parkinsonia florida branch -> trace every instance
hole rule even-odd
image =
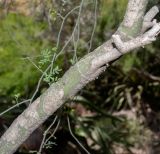
[[[96,79],[101,73],[105,71],[106,65],[122,56],[123,55],[135,49],[151,43],[156,40],[156,38],[160,31],[160,23],[153,19],[159,12],[158,7],[154,6],[146,14],[146,7],[149,0],[129,0],[126,13],[123,20],[118,29],[112,37],[107,41],[92,52],[86,55],[66,72],[63,77],[53,84],[38,98],[21,114],[17,117],[8,129],[3,135],[0,140],[0,150],[1,154],[13,154],[17,149],[29,136],[35,129],[39,126],[51,115],[59,108],[69,99],[76,95],[76,93],[80,90],[89,82]]]

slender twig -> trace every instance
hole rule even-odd
[[[54,136],[60,125],[61,119],[59,119],[55,128],[53,132],[46,140],[44,144],[45,146],[49,140]]]
[[[38,152],[40,154],[43,148],[46,137],[46,136],[51,128],[55,123],[58,117],[59,116],[55,116],[54,120],[53,121],[50,125],[45,131],[43,135],[43,138]]]
[[[93,39],[95,31],[97,24],[97,8],[98,4],[97,0],[95,0],[95,4],[94,15],[94,23],[92,32],[91,37],[89,42],[89,46],[88,53],[91,51]]]
[[[28,57],[26,57],[28,61],[29,60],[33,65],[34,66],[43,74],[43,72],[32,60]]]
[[[80,7],[81,6],[77,6],[74,8],[65,15],[65,17],[63,17],[63,20],[59,31],[57,41],[56,48],[58,49],[59,48],[60,40],[60,39],[62,32],[65,22],[69,15]]]
[[[91,154],[90,153],[82,144],[83,143],[79,143],[81,142],[76,138],[71,129],[70,121],[68,116],[67,115],[68,128],[70,132],[71,135],[80,146],[87,154]]]
[[[17,107],[18,107],[23,104],[31,101],[30,100],[30,99],[26,100],[25,100],[14,105],[1,113],[0,112],[0,116],[1,116],[6,113]]]
[[[66,19],[70,13],[74,11],[74,10],[79,8],[79,11],[76,23],[74,28],[70,37],[63,47],[56,56],[56,59],[54,59],[53,57],[51,64],[51,73],[53,69],[53,64],[55,60],[60,56],[71,41],[73,37],[73,36],[75,33],[78,25],[80,21],[80,17],[82,9],[82,8],[84,1],[85,0],[81,0],[80,6],[78,6],[70,11],[66,16],[64,19]],[[60,38],[62,31],[65,21],[66,20],[63,20],[60,30],[58,37],[57,46],[56,44],[57,50],[58,50],[60,39]]]
[[[62,32],[65,22],[69,15],[80,7],[81,6],[77,6],[74,8],[65,15],[65,18],[64,16],[60,27],[60,29],[58,35],[56,47],[57,51],[58,50],[60,42],[60,40]],[[61,49],[60,54],[59,53],[56,57],[56,59],[55,59],[54,55],[51,62],[51,69],[50,69],[52,73],[54,61],[57,59],[61,53],[62,52],[64,51],[62,50]]]
[[[39,90],[40,86],[44,76],[45,76],[46,72],[50,69],[51,65],[49,65],[46,69],[41,76],[39,80],[35,91],[31,98],[30,104],[31,104],[36,95]]]

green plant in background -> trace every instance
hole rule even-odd
[[[101,115],[97,115],[85,117],[77,117],[75,113],[75,112],[70,113],[70,114],[73,120],[76,121],[75,132],[79,137],[83,137],[86,138],[89,145],[91,149],[96,151],[100,154],[113,154],[118,148],[116,147],[123,147],[126,151],[130,151],[130,148],[134,147],[134,145],[143,145],[143,143],[147,141],[147,139],[149,136],[148,132],[145,130],[144,126],[141,125],[138,119],[125,119],[122,114],[121,120],[120,120],[113,118]],[[142,135],[142,131],[145,137],[140,136],[141,133]]]
[[[100,17],[98,27],[98,31],[99,41],[103,41],[102,42],[107,39],[110,38],[111,34],[116,30],[118,24],[122,21],[126,6],[128,1],[126,0],[116,1],[118,0],[103,0],[101,1],[100,12]]]
[[[62,70],[62,69],[59,68],[59,66],[55,66],[57,67],[54,67],[52,71],[48,73],[45,73],[44,78],[43,80],[49,84],[49,85],[54,82],[58,81],[59,77],[58,75],[59,75]]]
[[[54,48],[48,49],[46,49],[42,50],[40,57],[40,59],[38,63],[40,65],[36,66],[43,74],[44,72],[44,76],[43,81],[47,82],[49,85],[54,82],[58,81],[59,75],[62,70],[62,69],[59,68],[59,66],[54,63],[52,64],[52,63],[52,59],[55,63],[57,54],[56,53],[57,49],[55,46]],[[54,65],[56,65],[55,67],[51,67],[51,69],[49,71],[45,72],[46,66],[47,68],[50,64],[51,66],[51,64]]]
[[[38,22],[31,18],[32,17],[25,16],[18,14],[13,13],[9,13],[5,18],[1,19],[0,24],[0,36],[1,34],[0,41],[0,91],[1,95],[3,95],[15,93],[20,93],[24,94],[29,87],[34,85],[36,82],[39,74],[32,64],[25,59],[27,57],[34,57],[38,55],[41,48],[44,48],[49,45],[49,42],[45,40],[45,38],[41,39],[41,34],[46,28],[46,24],[42,22]]]
[[[36,66],[44,69],[44,67],[47,67],[52,61],[53,59],[55,61],[57,59],[55,59],[57,55],[56,53],[57,49],[58,48],[54,47],[50,49],[50,48],[43,49],[41,52],[41,53],[40,57],[39,55],[40,59],[38,62],[38,63],[40,65]]]
[[[18,100],[21,94],[19,93],[15,94],[14,97],[17,104],[18,102]]]
[[[47,145],[44,145],[46,149],[50,149],[54,146],[52,145],[56,145],[56,143],[49,141],[45,144]]]
[[[52,50],[48,49],[45,49],[41,51],[41,58],[39,62],[38,61],[39,65],[40,68],[45,65],[50,63],[51,61],[51,57],[53,53],[52,54]]]
[[[49,10],[50,19],[54,22],[55,20],[56,22],[57,17],[57,13],[55,9],[54,10],[53,8]]]
[[[71,110],[68,113],[74,122],[75,126],[75,134],[80,137],[84,137],[89,145],[91,149],[96,151],[100,154],[114,154],[117,149],[121,147],[124,150],[129,152],[127,153],[131,153],[131,148],[142,148],[146,142],[146,144],[147,144],[151,134],[145,127],[141,122],[141,119],[137,118],[136,119],[136,114],[134,112],[131,117],[130,114],[130,109],[126,112],[119,114],[119,111],[115,111],[118,109],[115,109],[113,111],[115,115],[109,114],[110,110],[109,108],[110,107],[106,108],[97,107],[95,102],[91,99],[87,99],[86,94],[88,93],[85,93],[85,97],[81,96],[78,96],[74,98],[73,102],[82,104],[81,105],[80,110],[79,108],[78,113],[79,114],[83,113],[82,116],[77,116],[77,112],[75,108],[75,110]],[[113,91],[118,91],[122,89],[125,85],[117,87],[118,88]],[[134,94],[141,99],[141,92]],[[84,116],[84,114],[86,114],[89,113],[89,115]],[[100,101],[99,102],[97,98],[97,100],[99,104],[102,100]],[[102,104],[106,104],[104,101]],[[119,115],[116,116],[117,112]],[[124,111],[126,110],[121,109]],[[94,95],[91,96],[94,97]]]

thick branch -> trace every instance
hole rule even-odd
[[[149,43],[154,40],[160,28],[159,24],[157,24],[149,31],[144,34],[137,36],[141,31],[144,13],[148,0],[130,0],[128,6],[124,21],[123,22],[117,32],[113,35],[113,39],[110,40],[99,47],[92,52],[87,55],[83,58],[77,63],[69,69],[61,79],[56,83],[52,84],[50,88],[41,96],[35,101],[15,120],[7,131],[3,135],[0,140],[0,150],[1,154],[10,154],[14,153],[19,146],[27,139],[30,134],[62,105],[67,99],[71,98],[81,89],[89,82],[93,80],[107,68],[104,65],[118,58],[122,55],[136,48]],[[136,46],[133,44],[138,41],[140,43]],[[112,46],[114,41],[116,48]],[[136,37],[133,39],[128,39],[132,37]]]
[[[121,25],[118,29],[118,30],[125,39],[128,38],[136,37],[138,35],[142,28],[142,24],[143,20],[147,5],[149,0],[129,0],[129,2],[127,8],[126,15],[125,13],[124,19]]]

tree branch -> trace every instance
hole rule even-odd
[[[106,68],[104,65],[118,58],[124,54],[138,47],[143,46],[150,43],[155,40],[155,38],[159,32],[160,28],[160,24],[156,23],[147,33],[141,34],[144,15],[148,1],[149,0],[129,0],[129,2],[124,20],[121,24],[116,33],[112,37],[112,39],[108,41],[96,49],[92,52],[88,54],[68,70],[61,79],[57,82],[52,84],[49,89],[36,100],[20,115],[18,117],[0,139],[0,148],[1,154],[10,154],[14,153],[19,146],[28,138],[31,133],[51,115],[59,108],[64,104],[67,99],[71,98],[81,89],[89,82],[93,80],[103,72]],[[113,46],[113,43],[115,43],[116,47]]]

